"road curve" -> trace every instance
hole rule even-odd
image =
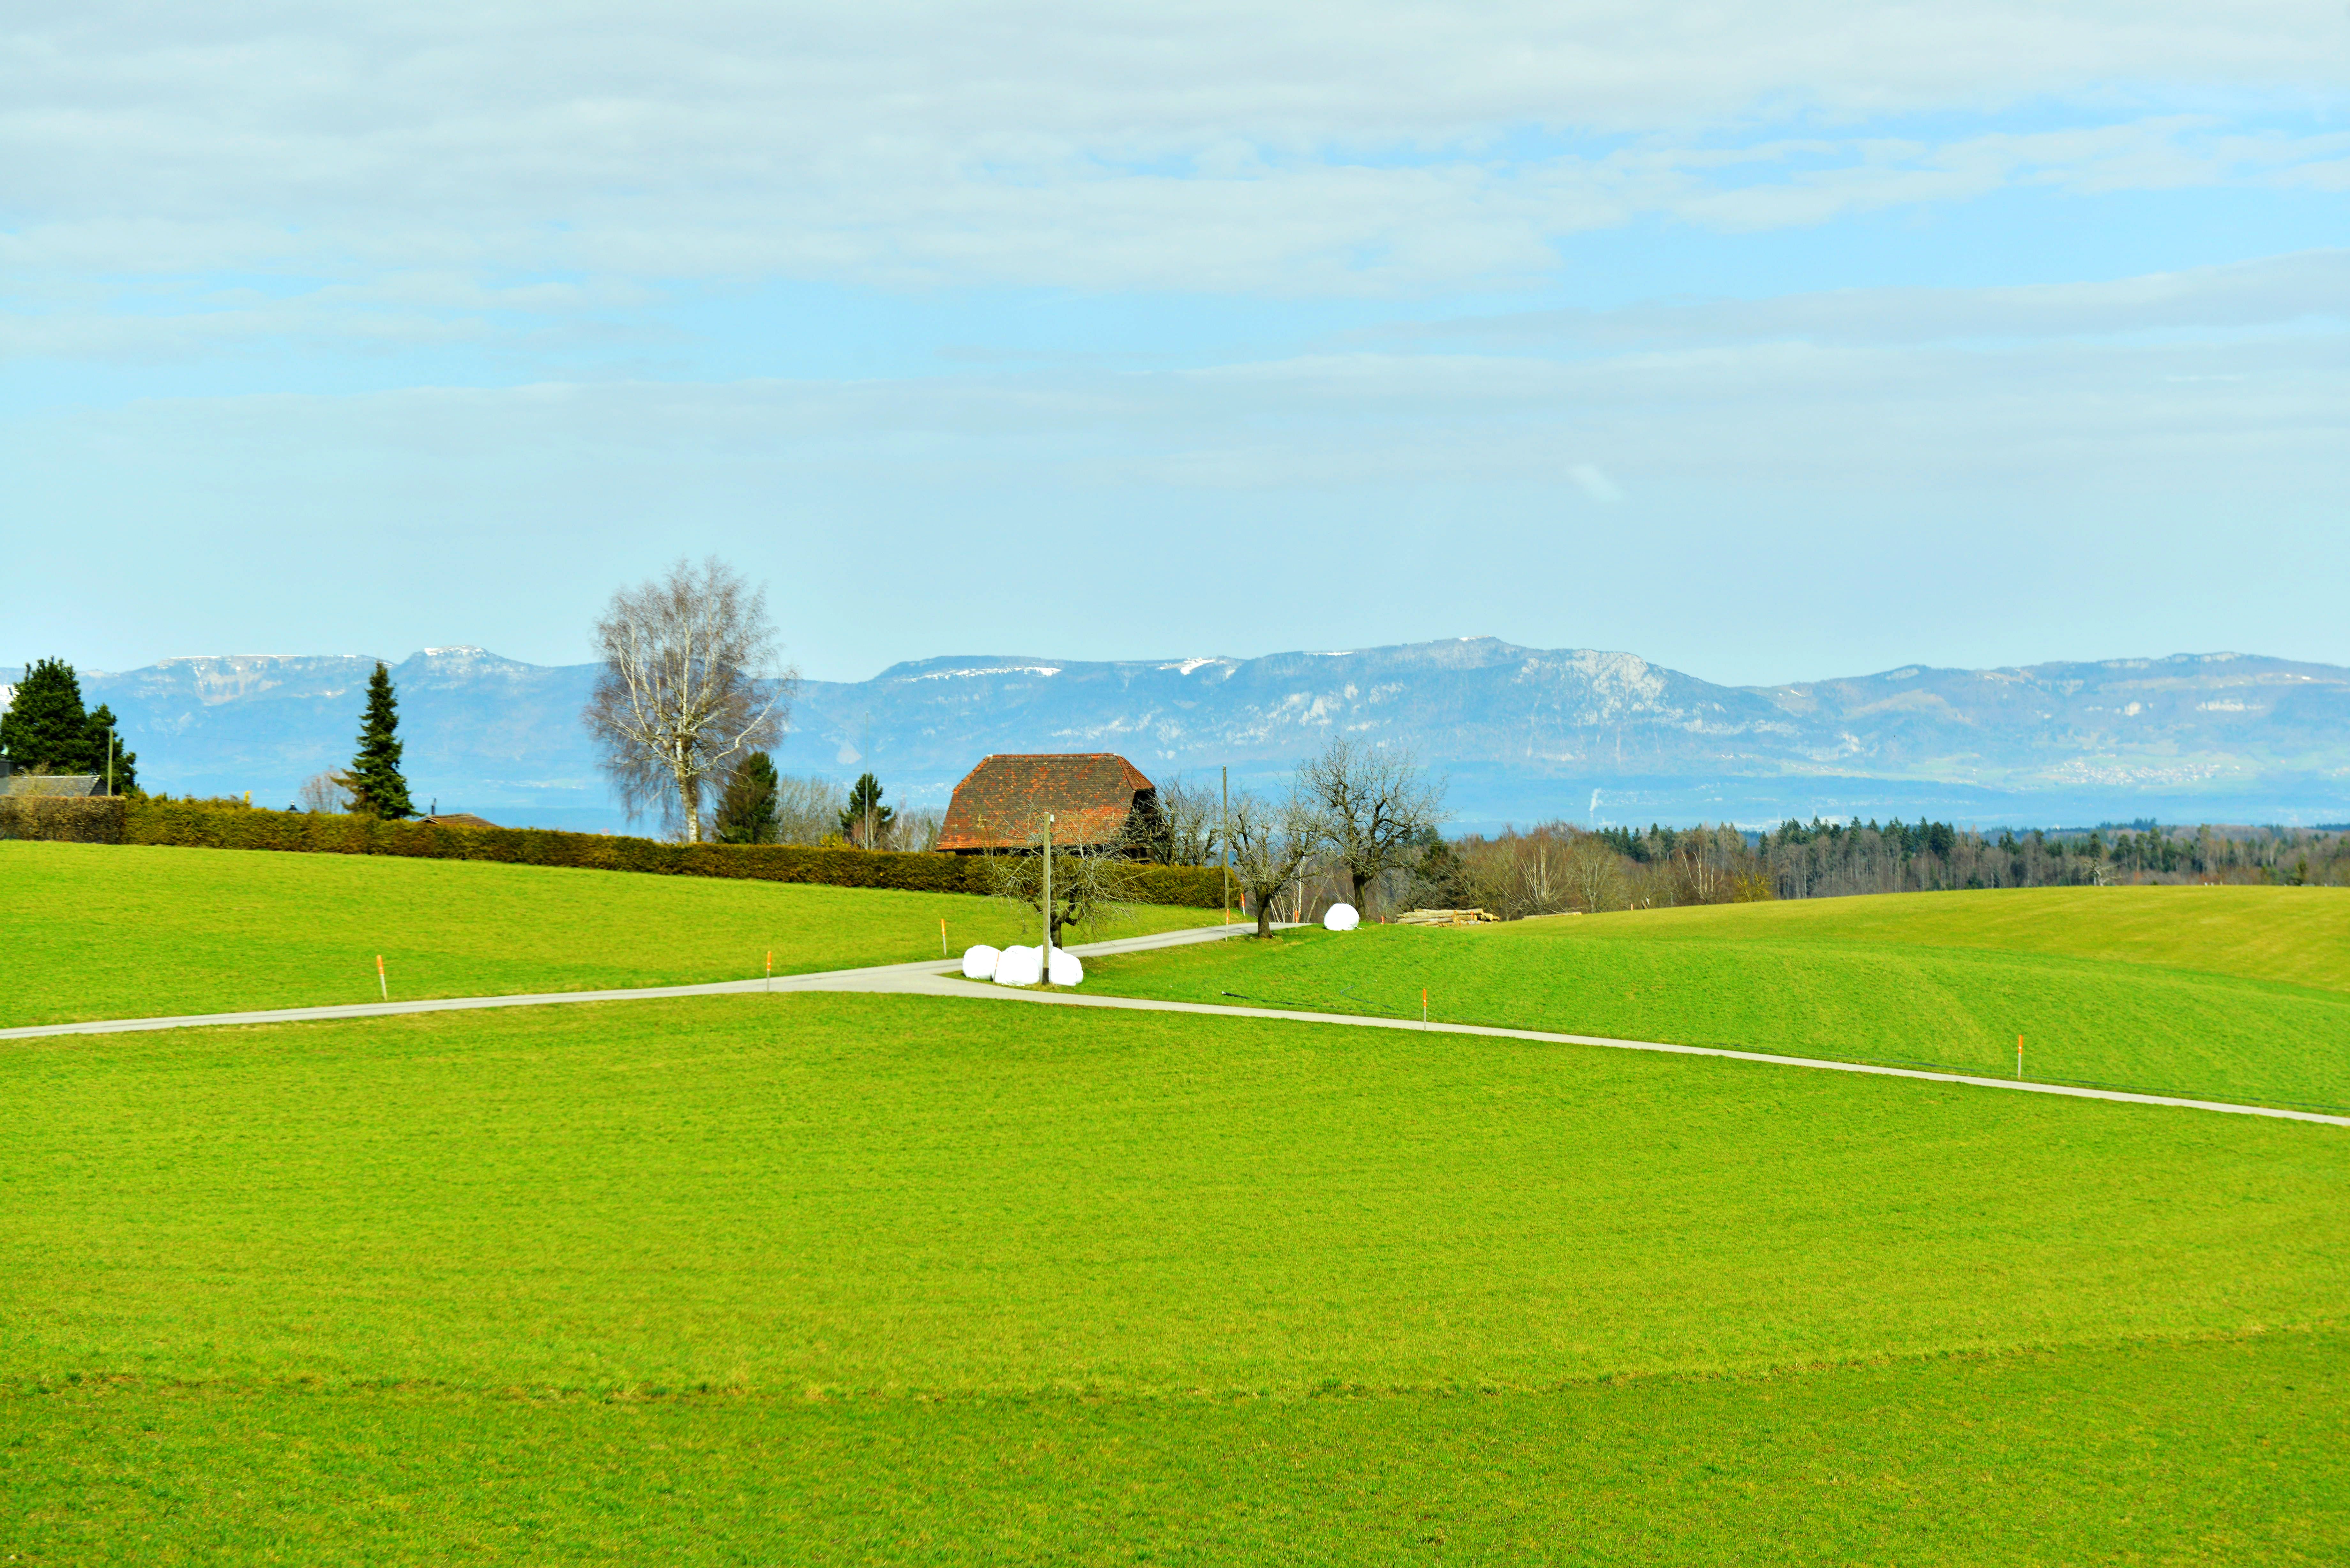
[[[433,999],[68,1023],[0,1029],[0,1041],[78,1034],[103,1034],[173,1029],[339,1020],[479,1009],[811,990],[887,990],[899,988],[894,982],[959,972],[959,961],[925,961],[917,962],[688,985]],[[1072,946],[1067,950],[1085,958],[1219,940],[1254,928],[1237,924],[1194,928]]]
[[[2196,1110],[2350,1127],[2350,1117],[2301,1110],[1700,1046],[1447,1023],[1421,1023],[1389,1018],[1029,990],[964,981],[952,961],[927,961],[685,986],[459,998],[156,1018],[113,1020],[0,1029],[0,1041],[199,1027],[321,1021],[494,1008],[767,992],[808,992],[907,994],[1047,1005],[1171,1012],[1454,1034],[1731,1060],[1761,1064],[1915,1080],[2064,1097]],[[1223,939],[1253,928],[1233,924],[1071,946],[1082,957],[1105,956]]]

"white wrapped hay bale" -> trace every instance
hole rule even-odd
[[[991,945],[980,944],[968,948],[962,958],[962,971],[963,977],[977,980],[990,980],[993,978],[1002,954],[1000,950]]]
[[[1037,984],[1042,977],[1042,955],[1039,948],[1014,946],[1003,950],[992,978],[1000,985],[1026,986]]]
[[[1049,981],[1055,986],[1077,986],[1084,981],[1084,971],[1082,964],[1076,955],[1064,949],[1055,948],[1051,955]]]
[[[1326,929],[1336,932],[1348,931],[1357,928],[1361,920],[1358,911],[1347,903],[1333,904],[1322,919]]]

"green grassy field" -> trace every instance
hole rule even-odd
[[[1372,926],[1343,936],[1304,930],[1268,945],[1249,941],[1095,961],[1088,989],[1188,1001],[1416,1018],[1424,986],[1440,1020],[2012,1075],[2020,1033],[2029,1077],[2190,1096],[2350,1110],[2350,891],[2289,888],[2121,888],[1956,893],[1659,910],[1446,929]]]
[[[943,919],[951,948],[1033,939],[1010,906],[984,898],[387,857],[0,841],[0,924],[9,949],[0,981],[0,1026],[376,1001],[376,959],[383,954],[394,1000],[691,983],[757,976],[772,950],[778,974],[937,957]],[[1102,935],[1135,934],[1219,919],[1213,911],[1141,906]]]
[[[1188,1564],[2005,1563],[2324,1563],[2350,1552],[2343,1499],[2350,1490],[2350,1337],[2332,1330],[1835,1367],[1772,1378],[1644,1378],[1523,1394],[1261,1401],[963,1398],[820,1403],[757,1394],[542,1401],[426,1389],[172,1388],[89,1383],[0,1399],[0,1539],[29,1563],[591,1562]]]
[[[2350,1137],[2338,1128],[1534,1043],[910,997],[745,996],[11,1043],[0,1059],[0,1552],[14,1562],[1333,1563],[2332,1562],[2350,1553]],[[2343,1097],[2345,898],[2312,889],[2113,889],[1754,906],[1434,932],[1387,929],[1096,961],[1088,988],[1399,1013],[1430,984],[1440,1017],[1838,1054],[1997,1067],[2024,1014],[2035,1066],[2240,1098]],[[1007,911],[976,899],[412,861],[0,844],[6,1021],[366,999],[379,950],[407,995],[724,979],[772,943],[780,971],[929,956],[944,910],[956,945],[1014,935]]]
[[[2341,1320],[2350,1294],[2350,1143],[2334,1128],[1531,1044],[910,998],[750,996],[18,1044],[0,1066],[0,1537],[22,1562],[671,1558],[702,1562],[1229,1561],[2325,1561],[2350,1545]]]

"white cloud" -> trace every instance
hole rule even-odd
[[[1523,281],[1549,272],[1556,236],[1654,214],[1731,230],[1821,223],[1847,213],[1968,199],[2021,182],[2090,191],[2257,178],[2334,189],[2345,165],[2342,137],[2235,134],[2235,110],[2338,101],[2350,83],[2350,25],[2338,4],[1720,6],[1625,2],[1596,5],[840,7],[546,5],[78,5],[23,20],[0,41],[0,260],[45,309],[96,308],[63,297],[83,275],[172,279],[224,271],[347,284],[405,316],[433,307],[403,295],[413,276],[550,275],[619,280],[788,276],[912,286],[943,282],[1295,294],[1378,293]],[[2028,104],[2062,104],[2074,129],[1886,136],[1878,121],[1923,113],[1959,126]],[[552,295],[525,307],[559,314],[577,302]]]
[[[425,389],[346,398],[303,395],[151,400],[123,411],[28,425],[16,455],[79,444],[82,467],[109,467],[115,452],[147,452],[157,472],[215,451],[332,462],[342,459],[436,472],[485,469],[528,487],[553,464],[595,471],[782,475],[839,493],[934,485],[974,493],[1148,488],[1361,491],[1396,484],[1546,486],[1632,505],[1690,483],[1791,495],[1954,488],[2036,497],[2047,488],[2181,484],[2242,492],[2338,493],[2350,468],[2350,362],[2339,333],[2145,339],[2049,337],[1993,344],[1780,338],[1662,343],[1559,359],[1522,352],[1314,354],[1198,371],[1120,373],[1073,369],[906,379],[559,384],[498,389]]]
[[[2350,250],[2322,250],[2182,271],[2097,281],[1982,288],[1883,287],[1790,295],[1761,299],[1705,299],[1636,305],[1610,310],[1557,309],[1403,325],[1356,332],[1354,341],[1401,348],[1447,345],[1562,352],[1683,348],[1702,345],[1792,341],[1826,345],[1877,346],[2198,334],[2207,338],[2340,327],[2350,321]]]
[[[1612,504],[1623,500],[1623,493],[1608,475],[1594,463],[1585,462],[1571,465],[1567,472],[1578,488],[1591,500],[1604,504]]]

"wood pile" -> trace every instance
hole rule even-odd
[[[1480,909],[1421,909],[1406,912],[1395,917],[1394,923],[1400,925],[1439,926],[1463,926],[1487,922],[1499,922],[1503,918]]]

